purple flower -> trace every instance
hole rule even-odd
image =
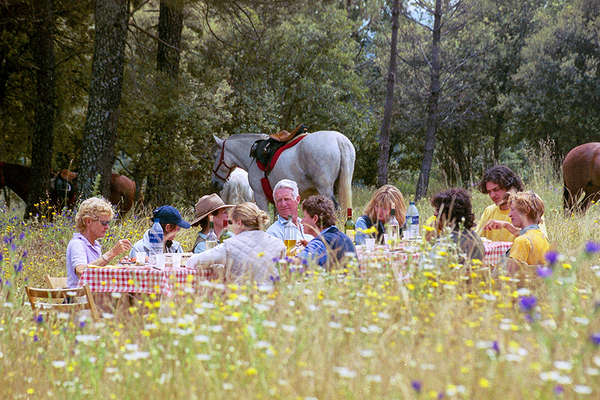
[[[22,255],[23,258],[26,258],[28,254],[28,252],[29,251],[25,250]]]
[[[43,316],[42,314],[38,314],[34,319],[35,322],[38,323],[38,324],[43,323]]]
[[[499,346],[498,341],[493,341],[492,348],[496,353],[497,354],[501,353],[500,352],[500,350]]]
[[[412,380],[411,382],[411,386],[416,392],[420,393],[422,388],[422,384],[420,381],[416,380]]]
[[[444,398],[445,394],[444,392],[438,392],[437,399],[440,400]]]
[[[590,336],[590,340],[597,346],[599,346],[600,344],[600,332],[596,333],[595,333]]]
[[[599,243],[595,243],[595,242],[590,241],[586,243],[585,247],[585,251],[587,254],[591,254],[595,253],[600,252],[600,241]]]
[[[545,254],[545,258],[551,266],[557,262],[559,254],[558,253],[558,252],[553,251],[549,251]]]
[[[553,390],[556,395],[562,395],[564,392],[564,388],[560,385],[556,385]]]
[[[18,264],[14,264],[14,269],[15,273],[18,273],[22,271],[23,267],[23,262],[21,259]]]
[[[549,267],[539,266],[536,269],[537,275],[542,278],[547,278],[551,276],[553,272],[552,268]]]
[[[18,239],[21,240],[23,240],[25,236],[25,233],[24,232],[20,232],[22,233],[20,234]]]
[[[520,305],[522,311],[526,312],[530,312],[536,305],[537,304],[537,300],[535,296],[521,296],[519,302],[519,307]]]
[[[13,252],[16,251],[16,244],[14,243],[11,244],[11,249]]]
[[[40,341],[39,340],[39,338],[37,334],[35,334],[33,338],[34,342]]]
[[[0,251],[0,261],[4,260],[3,259],[3,255]]]
[[[84,328],[86,324],[86,321],[80,321],[79,326],[79,328]]]

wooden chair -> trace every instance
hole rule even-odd
[[[47,283],[50,288],[55,289],[61,289],[66,287],[67,283],[67,277],[52,277],[47,274],[46,274],[45,278]]]
[[[92,294],[87,286],[82,287],[54,289],[25,287],[33,311],[49,309],[57,311],[68,312],[80,311],[86,309],[90,310],[91,315],[94,320],[98,320],[99,316]],[[66,304],[65,299],[71,299],[72,302]]]

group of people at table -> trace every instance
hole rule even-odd
[[[185,268],[196,268],[214,264],[224,264],[229,281],[237,283],[253,280],[261,285],[277,276],[275,262],[286,257],[284,233],[287,228],[294,231],[302,249],[290,260],[293,262],[330,268],[341,261],[347,252],[355,253],[355,245],[363,244],[369,235],[381,239],[393,208],[401,227],[404,223],[407,208],[401,192],[393,185],[385,185],[376,190],[356,223],[356,234],[354,241],[336,227],[336,211],[332,200],[320,195],[310,196],[301,202],[296,182],[285,178],[276,184],[273,193],[278,216],[271,226],[267,214],[251,202],[234,205],[225,204],[217,194],[204,195],[196,202],[194,220],[190,223],[184,220],[177,209],[167,205],[153,211],[153,221],[158,220],[164,232],[163,243],[165,253],[182,253],[184,248],[174,238],[180,230],[200,225],[196,240],[192,248],[193,254],[185,263]],[[540,197],[531,191],[525,192],[521,179],[508,167],[500,165],[487,169],[478,189],[488,195],[494,203],[485,209],[476,228],[469,192],[461,188],[451,188],[435,194],[430,201],[435,215],[426,222],[430,226],[425,238],[433,241],[445,229],[450,229],[450,237],[465,256],[465,261],[476,259],[482,260],[485,252],[481,237],[494,241],[509,241],[514,243],[508,253],[507,269],[509,273],[515,273],[527,265],[543,264],[549,245],[543,221],[544,204]],[[132,257],[140,253],[149,254],[151,246],[147,230],[141,240],[133,244],[127,239],[119,239],[110,250],[104,253],[98,240],[104,237],[114,216],[112,207],[105,199],[95,197],[82,201],[75,218],[76,232],[66,248],[67,287],[78,287],[79,276],[88,265],[104,266],[128,251]],[[213,222],[214,233],[219,237],[230,220],[233,236],[207,250],[207,237],[209,233],[209,216]],[[299,205],[303,213],[302,219],[298,214]]]

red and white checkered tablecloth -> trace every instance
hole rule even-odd
[[[215,279],[216,275],[212,268],[195,269],[185,268],[167,268],[160,270],[149,267],[120,267],[110,266],[108,267],[93,267],[85,269],[80,278],[79,285],[87,285],[92,292],[107,293],[111,292],[126,293],[151,293],[162,294],[170,297],[174,295],[176,290],[182,290],[187,287],[191,287],[196,291],[199,281]]]
[[[485,241],[483,242],[485,249],[484,264],[493,265],[498,264],[502,259],[506,253],[511,247],[513,243],[511,242],[503,242]]]
[[[410,255],[414,261],[419,259],[419,252],[407,252],[400,250],[390,251],[378,245],[375,250],[370,252],[365,250],[364,246],[357,246],[357,257],[359,261],[364,262],[370,259],[376,260],[380,258],[384,260],[405,263]],[[501,242],[483,241],[485,252],[483,263],[489,265],[494,265],[500,262],[512,245],[512,242]]]

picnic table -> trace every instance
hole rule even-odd
[[[410,258],[417,261],[420,257],[419,248],[416,242],[412,244],[405,245],[402,248],[391,250],[386,246],[377,246],[372,250],[368,251],[364,245],[356,246],[357,258],[361,262],[369,259],[373,257],[378,258],[386,258],[396,262],[405,263]],[[486,240],[483,241],[485,252],[483,263],[489,265],[495,265],[500,262],[512,245],[512,242],[495,242]]]
[[[79,285],[87,285],[93,293],[134,293],[161,294],[171,298],[177,291],[190,287],[197,291],[200,282],[217,278],[216,269],[209,267],[200,269],[184,268],[166,268],[160,269],[147,265],[143,266],[123,265],[110,265],[103,267],[90,266],[84,270],[80,278]]]

